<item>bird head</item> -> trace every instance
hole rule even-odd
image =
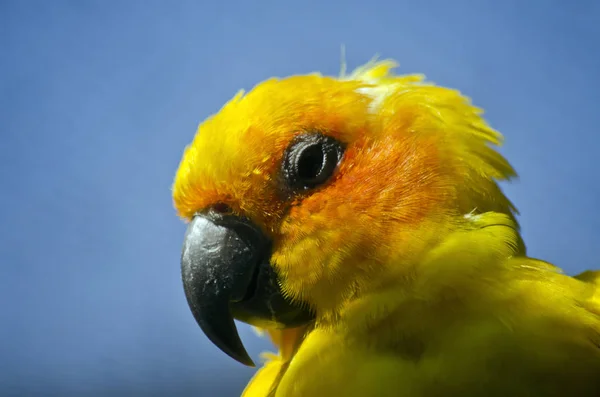
[[[293,327],[335,317],[342,307],[393,275],[408,274],[422,256],[445,236],[466,222],[466,215],[491,211],[513,215],[515,210],[496,182],[516,176],[508,162],[492,147],[501,143],[502,136],[486,124],[477,107],[457,91],[428,83],[419,75],[398,76],[393,73],[394,61],[374,61],[345,76],[331,77],[314,74],[263,81],[247,93],[239,92],[220,111],[200,124],[192,143],[185,150],[174,182],[173,197],[178,214],[189,222],[182,254],[182,271],[187,300],[198,323],[210,339],[225,352],[243,363],[252,364],[239,338],[232,318],[266,329]]]

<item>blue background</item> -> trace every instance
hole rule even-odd
[[[334,75],[339,72],[341,44],[346,45],[349,68],[357,67],[377,53],[401,61],[401,72],[422,72],[437,83],[458,88],[487,110],[487,119],[507,137],[504,152],[521,174],[520,181],[505,188],[521,211],[524,235],[532,255],[554,262],[572,273],[598,266],[600,182],[599,174],[600,124],[600,1],[385,1],[223,2],[134,0],[122,1],[2,1],[0,8],[0,395],[108,395],[237,396],[252,373],[220,352],[201,334],[185,303],[179,272],[179,258],[184,226],[172,208],[170,186],[184,147],[191,139],[199,122],[214,112],[240,88],[248,89],[264,78],[316,71]],[[241,334],[254,358],[270,345],[244,326]]]

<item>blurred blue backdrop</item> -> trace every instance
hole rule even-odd
[[[359,66],[377,53],[400,60],[402,72],[422,72],[438,83],[458,88],[487,110],[488,120],[507,137],[503,151],[521,174],[520,181],[505,188],[521,211],[524,234],[532,255],[550,260],[572,273],[600,265],[597,250],[600,243],[599,181],[600,121],[600,3],[592,0],[573,2],[544,0],[516,1],[420,1],[384,0],[332,2],[207,2],[178,0],[70,1],[0,0],[0,4],[0,315],[0,396],[59,395],[238,396],[253,371],[228,358],[209,343],[195,323],[185,303],[179,272],[179,258],[184,226],[173,211],[169,188],[183,149],[192,138],[199,121],[213,113],[240,88],[250,88],[263,78],[316,71],[338,74],[341,44],[346,44],[349,67]],[[254,358],[270,345],[244,326],[241,334]]]

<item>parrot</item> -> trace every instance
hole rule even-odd
[[[435,84],[419,74],[397,74],[394,59],[375,59],[351,71],[329,76],[318,72],[264,80],[247,91],[241,90],[211,116],[201,122],[190,144],[185,147],[171,187],[176,214],[187,224],[180,259],[183,288],[189,309],[203,334],[220,350],[245,366],[256,366],[239,337],[236,321],[248,324],[269,337],[278,352],[262,354],[260,367],[241,393],[242,397],[312,397],[334,395],[349,397],[600,397],[600,270],[590,270],[572,277],[554,264],[528,256],[518,221],[519,211],[505,194],[500,184],[517,178],[517,172],[499,150],[505,137],[486,121],[483,110],[461,91]]]

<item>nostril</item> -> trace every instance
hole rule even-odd
[[[221,203],[217,203],[212,206],[211,205],[212,210],[216,212],[216,213],[223,214],[223,215],[230,214],[233,212],[231,207],[228,205],[224,203],[220,202]]]

